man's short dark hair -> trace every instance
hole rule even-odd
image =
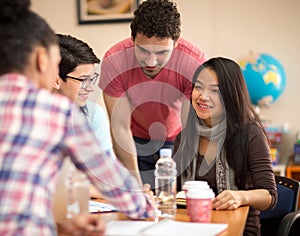
[[[149,38],[151,37],[164,38],[172,38],[175,42],[179,38],[181,30],[180,29],[181,22],[180,19],[180,14],[177,9],[177,5],[173,2],[169,0],[146,0],[140,4],[138,8],[134,11],[134,18],[131,24],[131,34],[133,39],[135,39],[137,33],[140,33],[144,35]]]

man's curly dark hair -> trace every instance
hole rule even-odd
[[[144,35],[149,38],[154,36],[155,37],[163,39],[164,38],[172,38],[175,42],[179,38],[181,30],[180,29],[181,22],[180,19],[180,13],[178,12],[176,3],[169,0],[146,0],[140,4],[138,8],[134,11],[134,18],[131,24],[131,34],[134,41],[137,33],[140,33]]]

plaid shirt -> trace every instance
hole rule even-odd
[[[8,74],[0,77],[0,235],[56,235],[56,227],[53,219],[51,199],[55,186],[55,181],[64,157],[69,156],[76,166],[87,174],[90,180],[113,205],[130,217],[136,218],[153,217],[153,209],[148,198],[142,193],[141,188],[125,167],[116,160],[112,152],[102,152],[85,116],[63,96],[51,93],[43,89],[37,89],[29,79],[23,76],[15,74]]]

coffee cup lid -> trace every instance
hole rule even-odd
[[[212,189],[203,190],[202,188],[202,190],[196,189],[188,189],[186,195],[187,198],[200,199],[211,199],[215,197],[215,195],[213,191],[212,190]]]
[[[192,181],[187,181],[183,184],[186,185],[195,185],[193,184],[198,185],[208,185],[207,181],[194,180]]]
[[[185,190],[193,188],[202,189],[210,189],[210,188],[207,182],[205,181],[188,181],[183,185],[182,189]]]

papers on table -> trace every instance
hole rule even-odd
[[[181,191],[176,194],[176,198],[181,199],[185,199],[186,197],[185,196],[185,192],[183,191]]]
[[[185,192],[183,191],[181,191],[177,193],[176,196],[176,204],[179,205],[185,206],[186,205]]]
[[[106,231],[105,236],[136,236],[140,235],[159,236],[167,236],[165,235],[180,236],[186,235],[193,236],[197,236],[201,235],[208,236],[217,235],[227,229],[228,225],[226,224],[204,223],[200,223],[182,222],[166,219],[168,220],[162,220],[157,223],[150,221],[111,221],[106,224]]]
[[[113,206],[112,205],[100,202],[92,201],[90,199],[89,204],[89,212],[92,213],[110,212],[114,212],[118,210]]]

